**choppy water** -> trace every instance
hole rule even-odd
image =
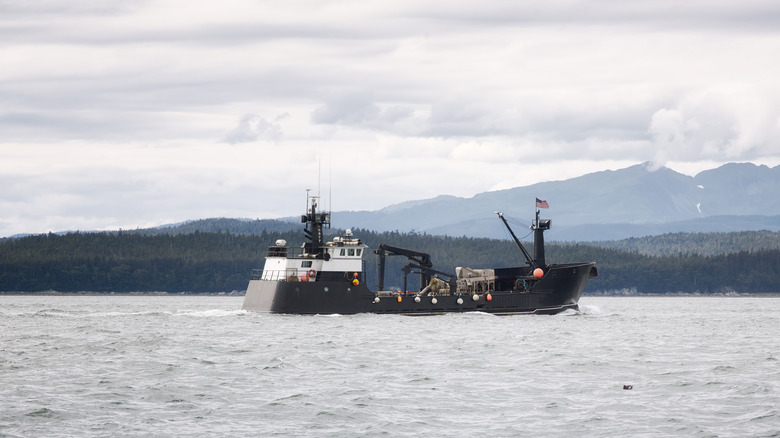
[[[63,297],[2,296],[0,302],[0,436],[418,436],[719,436],[723,437],[780,436],[780,298],[582,298],[582,311],[552,316],[498,316],[475,314],[416,317],[364,315],[348,316],[292,316],[240,312],[242,297],[145,297],[109,296]]]

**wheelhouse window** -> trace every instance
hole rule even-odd
[[[362,250],[363,249],[356,249],[356,254],[357,256],[361,256]]]
[[[340,251],[340,256],[345,256],[345,250],[343,247]]]
[[[355,256],[355,250],[354,248],[350,248],[349,250],[348,248],[348,255],[351,256]]]

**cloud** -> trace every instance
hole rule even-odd
[[[223,141],[231,144],[244,143],[250,143],[259,140],[266,140],[276,142],[282,139],[282,130],[281,125],[275,122],[270,122],[255,114],[245,114],[240,119],[237,126],[235,127],[226,134]],[[276,120],[280,120],[284,115],[276,117]]]
[[[415,136],[420,134],[424,120],[411,105],[378,104],[374,101],[371,93],[358,92],[344,94],[327,99],[326,103],[318,106],[310,113],[310,121],[315,124],[332,125],[358,129],[371,130],[405,136]]]
[[[760,97],[741,88],[732,92],[707,90],[687,93],[674,108],[662,108],[654,113],[648,131],[654,141],[655,154],[653,161],[659,166],[669,161],[726,160],[743,160],[772,154],[780,141],[780,107],[770,102],[768,97]]]
[[[364,124],[373,122],[379,118],[381,111],[378,105],[373,102],[367,94],[352,94],[350,95],[343,95],[331,100],[327,103],[314,109],[311,115],[312,122],[326,124],[340,124],[356,126],[360,126]]]
[[[48,14],[59,16],[102,15],[114,14],[136,10],[140,7],[144,0],[102,0],[98,2],[87,0],[75,0],[64,2],[53,0],[42,0],[34,2],[20,2],[12,0],[0,0],[0,13],[16,18],[19,18],[32,15],[39,16],[42,14]]]
[[[0,191],[0,230],[29,231],[97,227],[103,217],[107,225],[234,214],[272,216],[298,213],[300,187],[316,184],[316,156],[320,150],[334,156],[334,183],[349,209],[380,208],[390,203],[445,194],[465,196],[498,187],[528,184],[652,160],[691,169],[732,161],[779,163],[780,58],[770,55],[780,52],[780,3],[768,0],[627,2],[615,0],[526,2],[452,0],[445,8],[433,1],[353,2],[330,0],[275,2],[263,0],[192,1],[184,8],[175,0],[40,1],[32,2],[0,0],[0,174],[8,190]],[[246,205],[254,192],[265,201]],[[295,173],[304,178],[278,178]]]
[[[672,0],[658,0],[651,2],[627,2],[620,0],[594,0],[590,1],[560,0],[541,3],[537,2],[518,2],[484,1],[477,8],[468,0],[449,1],[446,9],[433,2],[415,2],[406,6],[417,15],[431,19],[456,21],[465,26],[489,23],[493,25],[539,25],[600,26],[606,25],[630,27],[636,31],[643,28],[684,29],[759,29],[772,30],[780,16],[780,5],[771,0],[751,0],[737,3],[727,0],[704,1],[694,0],[683,2]]]

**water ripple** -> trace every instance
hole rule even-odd
[[[467,314],[417,318],[389,315],[319,316],[271,315],[242,312],[240,297],[21,297],[0,297],[0,436],[182,436],[205,435],[242,436],[541,436],[716,436],[721,437],[780,436],[780,371],[776,365],[780,339],[771,335],[780,324],[780,299],[738,298],[585,298],[579,310],[552,316],[497,317],[489,314]]]

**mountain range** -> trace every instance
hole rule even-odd
[[[617,170],[601,171],[566,180],[545,182],[503,190],[481,193],[469,198],[444,196],[395,204],[376,211],[346,211],[333,213],[333,226],[339,228],[363,228],[379,231],[412,231],[455,236],[506,238],[509,234],[493,212],[502,211],[506,217],[512,219],[515,232],[521,239],[534,218],[536,197],[548,201],[550,208],[542,210],[542,217],[552,219],[553,227],[546,235],[548,240],[565,241],[612,240],[674,232],[717,232],[763,230],[780,231],[780,166],[771,167],[749,163],[732,163],[691,176],[682,174],[666,167],[656,167],[648,162]]]
[[[501,211],[509,221],[518,237],[525,240],[530,237],[528,228],[536,215],[535,199],[547,200],[550,208],[540,210],[543,218],[552,220],[552,228],[545,234],[547,241],[578,242],[611,241],[637,237],[677,233],[757,231],[761,230],[780,231],[780,166],[771,167],[749,163],[731,163],[691,176],[682,174],[666,167],[657,167],[648,162],[617,170],[600,171],[565,180],[551,181],[503,190],[481,193],[469,198],[446,195],[394,204],[375,211],[337,211],[332,213],[332,226],[338,229],[359,228],[377,231],[414,232],[441,235],[509,239],[509,234],[494,212]],[[299,217],[255,220],[222,218],[203,219],[132,231],[145,234],[207,232],[221,231],[239,234],[260,234],[302,229]]]

